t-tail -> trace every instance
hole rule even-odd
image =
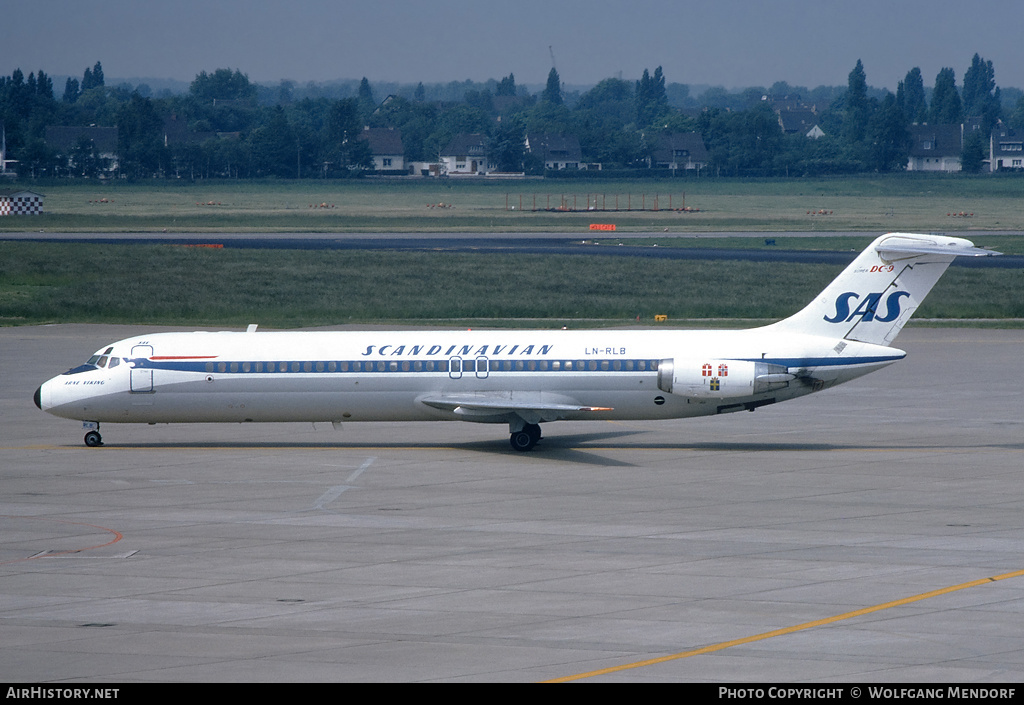
[[[877,238],[812,302],[798,313],[769,327],[776,330],[830,337],[889,346],[955,257],[960,256],[992,256],[1000,253],[975,247],[971,241],[961,238],[922,234],[890,233]]]

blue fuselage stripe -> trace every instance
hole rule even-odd
[[[129,360],[136,368],[201,373],[262,374],[302,373],[339,374],[413,372],[449,372],[453,370],[499,372],[597,372],[620,373],[652,373],[658,370],[660,359],[535,359],[453,358],[441,359],[363,360],[203,361],[155,361],[143,358]],[[753,358],[708,358],[718,360],[735,359],[748,362],[764,362],[789,368],[844,367],[885,364],[901,360],[903,355],[839,357]]]

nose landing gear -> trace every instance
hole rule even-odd
[[[102,438],[99,432],[99,424],[97,423],[85,433],[84,442],[87,447],[99,447],[103,445]]]

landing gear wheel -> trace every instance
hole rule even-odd
[[[84,440],[86,447],[98,447],[103,445],[100,433],[96,431],[90,431],[85,434]]]
[[[520,452],[525,452],[531,450],[536,444],[538,439],[525,430],[512,433],[510,437],[510,444],[513,449]]]

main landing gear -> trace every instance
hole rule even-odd
[[[522,429],[511,433],[510,438],[511,447],[516,451],[523,452],[531,450],[538,442],[541,438],[541,429],[539,424],[525,424]]]

